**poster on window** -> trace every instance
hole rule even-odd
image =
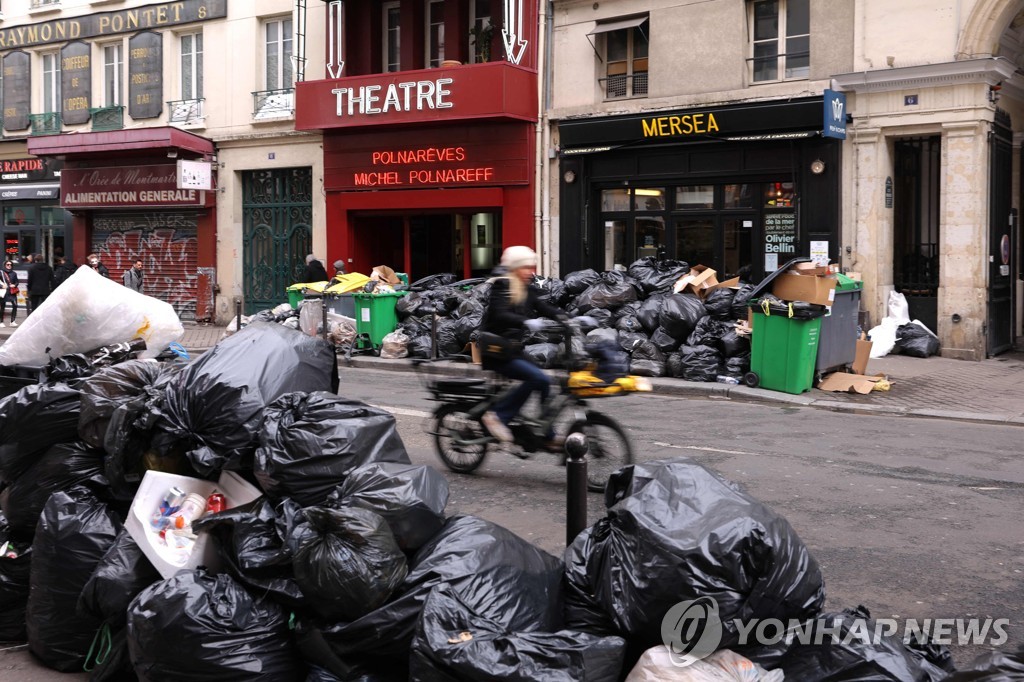
[[[797,225],[795,213],[773,213],[764,215],[763,231],[765,244],[765,273],[778,269],[780,262],[784,263],[796,255],[797,235]]]
[[[31,92],[30,59],[29,54],[23,51],[14,51],[3,56],[3,129],[10,131],[21,131],[29,127],[29,117],[31,110]]]
[[[162,111],[163,99],[163,69],[162,54],[163,38],[161,33],[143,32],[129,38],[129,114],[134,119],[146,119],[159,117]]]
[[[61,79],[62,120],[65,125],[72,125],[86,123],[90,117],[91,72],[91,45],[82,41],[76,41],[63,46],[60,51]]]

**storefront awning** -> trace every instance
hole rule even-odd
[[[648,16],[642,16],[614,21],[599,23],[588,35],[593,35],[605,33],[623,29],[638,27],[648,20]]]
[[[0,185],[0,201],[39,199],[55,199],[59,197],[60,189],[60,184],[27,184],[23,185],[12,185],[4,186]]]
[[[69,157],[78,159],[90,156],[108,157],[114,151],[120,156],[131,155],[150,155],[161,152],[180,152],[183,159],[214,155],[214,143],[207,138],[173,127],[159,127],[30,137],[28,141],[28,153],[41,157]]]

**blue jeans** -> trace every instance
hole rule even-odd
[[[493,410],[503,423],[508,424],[519,412],[533,391],[537,391],[542,401],[546,401],[550,392],[550,383],[546,374],[538,367],[526,358],[516,358],[495,368],[497,372],[508,378],[522,382],[493,406]]]

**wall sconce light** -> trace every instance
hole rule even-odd
[[[169,149],[167,152],[167,157],[171,159],[176,159],[178,156],[178,150],[176,149]]]
[[[572,170],[568,170],[564,173],[563,178],[566,184],[573,184],[576,179],[576,173]]]

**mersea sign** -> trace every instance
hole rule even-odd
[[[128,9],[102,12],[76,17],[56,19],[48,21],[0,29],[0,49],[8,49],[105,36],[178,25],[226,17],[227,13],[227,0],[180,0],[172,2],[165,2]]]

